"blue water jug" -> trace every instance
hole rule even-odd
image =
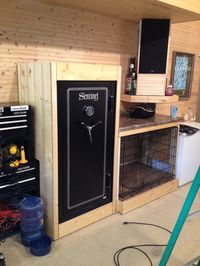
[[[20,202],[20,217],[22,221],[28,221],[34,219],[40,219],[43,217],[44,211],[43,200],[39,197],[33,196],[31,196],[24,199]]]
[[[30,246],[31,241],[39,239],[43,234],[43,220],[44,210],[43,201],[40,197],[32,196],[31,196],[24,199],[20,202],[20,223],[21,235],[22,243],[26,246]]]

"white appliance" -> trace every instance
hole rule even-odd
[[[194,178],[198,168],[200,165],[200,131],[199,131],[192,135],[188,135],[185,133],[181,133],[179,134],[178,147],[177,155],[176,168],[176,177],[178,178],[179,182],[179,186],[181,186],[187,183],[192,181]],[[182,124],[197,128],[200,130],[200,123],[195,122],[191,122],[189,123],[182,123]]]

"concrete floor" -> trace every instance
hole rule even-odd
[[[186,185],[178,190],[133,211],[125,215],[115,214],[68,236],[62,238],[53,243],[52,250],[50,254],[43,257],[35,257],[30,254],[29,249],[24,247],[20,242],[20,236],[16,235],[10,238],[7,238],[5,243],[1,244],[0,250],[5,254],[6,258],[7,266],[41,266],[45,265],[52,266],[110,266],[114,265],[113,260],[113,254],[119,249],[125,246],[130,245],[149,243],[166,243],[169,237],[168,233],[157,228],[138,225],[123,225],[123,221],[131,221],[155,223],[162,226],[172,229],[179,213],[190,186]],[[194,258],[200,255],[200,215],[187,220],[171,256],[168,265],[173,266],[182,266]],[[140,253],[134,250],[125,252],[120,259],[121,266],[149,266],[147,259]],[[149,255],[153,261],[153,265],[158,265],[164,248],[157,248],[153,247],[144,249]],[[200,190],[191,209],[193,210],[200,209]]]

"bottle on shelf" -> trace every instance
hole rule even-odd
[[[136,95],[136,86],[137,82],[136,84],[137,80],[136,74],[134,71],[132,74],[131,89],[130,95]]]
[[[195,120],[195,116],[193,114],[191,106],[190,108],[189,106],[184,116],[184,120],[190,122],[194,121]]]
[[[136,73],[136,59],[135,57],[131,57],[130,59],[128,71],[126,78],[125,89],[126,94],[132,95],[136,95],[136,82],[137,78]]]
[[[173,94],[173,88],[171,84],[167,86],[165,92],[165,96],[172,96]]]

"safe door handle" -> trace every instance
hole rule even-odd
[[[92,126],[91,125],[91,129],[98,125],[99,124],[103,123],[101,122],[103,121],[99,121],[96,123]]]
[[[81,122],[81,126],[82,124],[87,130],[89,135],[90,143],[91,145],[93,142],[92,133],[92,129],[97,126],[97,125],[102,123],[102,121],[98,121],[98,122],[91,126],[86,124],[83,122]]]

